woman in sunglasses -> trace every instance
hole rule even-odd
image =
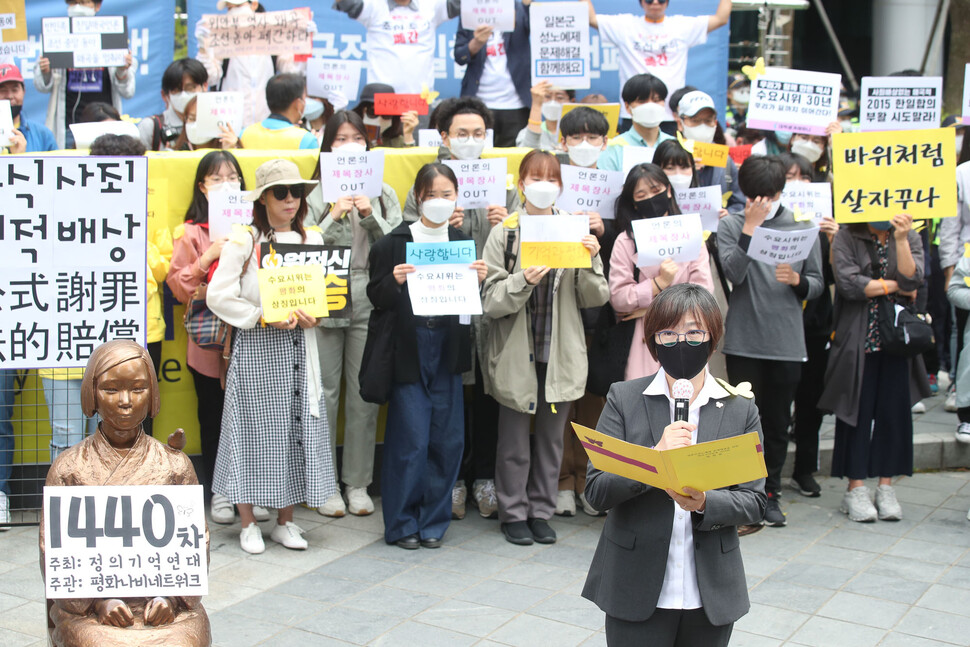
[[[679,645],[728,646],[734,623],[749,610],[746,580],[739,548],[737,526],[761,521],[766,505],[764,479],[704,492],[685,487],[686,495],[656,488],[590,467],[585,489],[588,502],[596,509],[609,512],[582,594],[604,610],[607,642],[610,646],[645,645],[672,647]],[[707,364],[723,333],[722,317],[714,296],[704,287],[689,283],[671,285],[654,299],[644,321],[642,342],[661,368],[656,374],[613,384],[596,430],[630,443],[666,450],[756,431],[760,432],[760,419],[752,394],[712,378]],[[673,421],[675,382],[690,382],[687,420]]]
[[[303,180],[295,163],[277,158],[261,165],[256,171],[257,187],[245,196],[254,203],[252,226],[234,228],[222,251],[207,292],[207,305],[219,318],[236,329],[227,373],[224,411],[213,489],[237,506],[241,520],[241,549],[255,555],[265,550],[261,531],[253,515],[253,505],[279,510],[271,539],[287,548],[299,550],[308,548],[301,529],[293,523],[293,506],[300,502],[317,508],[337,491],[329,443],[327,415],[319,371],[315,326],[320,322],[297,307],[284,322],[263,323],[257,271],[262,243],[285,244],[324,244],[319,229],[304,229],[303,221],[307,210],[306,192],[318,182]]]

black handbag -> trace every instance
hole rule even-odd
[[[924,320],[923,316],[917,313],[914,304],[900,305],[897,313],[897,304],[886,296],[878,297],[878,326],[882,350],[891,354],[906,357],[914,357],[927,351],[936,344],[932,326]],[[879,265],[875,245],[867,241],[867,250],[870,257],[872,278],[878,278]]]
[[[375,309],[371,312],[368,323],[368,332],[362,357],[359,379],[359,390],[361,398],[367,402],[380,405],[385,404],[389,399],[394,379],[394,358],[396,334],[397,313],[392,310]]]
[[[616,313],[608,301],[601,309],[588,350],[588,370],[586,390],[595,395],[605,397],[613,383],[623,381],[636,325],[636,319],[625,321],[617,321]]]

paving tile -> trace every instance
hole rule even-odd
[[[948,643],[919,637],[907,634],[901,633],[897,631],[889,634],[879,643],[879,647],[953,647],[953,643]]]
[[[353,554],[362,557],[375,558],[395,562],[412,565],[424,563],[435,558],[439,550],[409,550],[403,549],[395,545],[389,545],[381,539],[356,550]]]
[[[367,583],[330,577],[314,572],[312,572],[276,586],[269,591],[276,593],[281,593],[306,599],[332,603],[359,593],[372,585]]]
[[[396,647],[410,645],[425,647],[457,647],[470,646],[478,641],[476,637],[442,628],[411,621],[407,621],[395,627],[369,643],[375,647]]]
[[[250,556],[246,559],[259,562],[297,570],[303,573],[309,572],[346,554],[346,552],[326,549],[312,543],[306,551],[292,551],[284,549],[278,550],[268,550],[260,555]]]
[[[884,555],[873,561],[865,571],[870,573],[903,579],[927,582],[934,582],[942,573],[946,569],[942,565],[925,562],[918,562],[901,557]]]
[[[866,524],[856,524],[857,528],[847,527],[840,527],[829,532],[819,539],[819,543],[841,547],[859,551],[863,551],[881,554],[887,551],[898,541],[897,537],[866,530],[870,526]]]
[[[532,562],[546,564],[587,571],[592,560],[594,551],[591,549],[556,543],[528,559]]]
[[[383,586],[376,586],[352,598],[340,601],[340,606],[368,612],[376,611],[384,615],[405,619],[409,618],[443,600],[440,596],[432,595]]]
[[[443,601],[413,617],[415,621],[480,637],[487,636],[516,616],[516,612],[491,606],[451,599]]]
[[[730,647],[779,647],[783,644],[779,640],[742,631],[735,629],[732,633],[730,643]]]
[[[209,586],[209,595],[203,599],[203,604],[208,613],[218,611],[258,594],[263,592],[259,589],[217,581],[210,581]]]
[[[843,569],[859,570],[869,563],[877,556],[873,553],[823,544],[816,544],[805,549],[797,558],[801,561],[807,561],[815,564]]]
[[[596,631],[602,631],[605,626],[605,615],[594,603],[580,596],[564,593],[560,593],[549,598],[529,609],[528,614],[569,624]]]
[[[537,645],[555,645],[559,647],[566,647],[579,645],[591,636],[594,632],[579,627],[529,615],[520,615],[499,629],[490,636],[491,639],[516,647],[533,647]]]
[[[8,613],[0,613],[0,627],[5,629],[40,638],[47,638],[47,606],[45,602],[31,601],[12,610]]]
[[[33,644],[37,642],[37,637],[6,629],[0,628],[0,644],[4,647],[25,647]]]
[[[0,578],[0,593],[3,593],[28,600],[39,601],[45,600],[45,589],[44,582],[37,565],[37,556],[35,552],[35,562],[28,566],[20,566],[5,573]]]
[[[435,569],[420,564],[385,581],[384,584],[391,587],[435,595],[451,597],[477,584],[482,578],[473,575],[456,573]]]
[[[783,608],[806,613],[814,613],[833,596],[833,590],[795,584],[790,582],[769,579],[762,582],[749,593],[751,601],[770,606]]]
[[[311,618],[299,623],[298,628],[313,633],[334,638],[358,645],[364,645],[375,639],[400,623],[400,618],[393,618],[375,613],[340,607],[332,607]],[[315,644],[310,641],[309,645]]]
[[[18,596],[5,593],[0,593],[0,613],[4,613],[10,610],[28,603],[28,599]]]
[[[354,644],[294,628],[289,628],[271,637],[263,642],[259,643],[259,647],[344,647]]]
[[[317,528],[306,533],[305,537],[312,545],[340,552],[351,552],[382,538],[382,534],[342,527],[332,523]]]
[[[491,579],[503,582],[507,582],[558,591],[569,585],[579,581],[584,582],[588,571],[545,563],[539,563],[532,560],[515,564],[492,576]]]
[[[266,589],[301,575],[302,571],[294,568],[253,560],[240,560],[214,572],[210,571],[210,581],[224,582],[233,585],[240,585],[255,588]],[[297,551],[290,551],[280,546],[267,546],[267,552],[276,549],[284,551],[290,555],[298,554]]]
[[[814,587],[836,589],[840,588],[850,579],[854,576],[854,572],[847,569],[818,565],[800,559],[796,561],[791,561],[769,577],[768,580],[786,581]]]
[[[457,548],[436,550],[432,560],[426,563],[434,568],[459,573],[465,573],[479,577],[493,577],[497,573],[514,565],[517,569],[522,566],[521,562],[511,559],[464,549],[458,546]]]
[[[931,586],[916,604],[917,606],[959,615],[966,615],[970,609],[970,590],[936,584]]]
[[[882,629],[891,629],[910,608],[908,604],[899,603],[847,592],[838,592],[830,601],[817,611],[816,615],[823,617],[845,621]]]
[[[970,568],[955,566],[949,569],[939,578],[938,583],[970,590]]]
[[[859,574],[843,587],[843,590],[873,597],[909,604],[915,603],[929,587],[929,583],[909,580],[877,574],[868,571]]]
[[[913,607],[899,623],[894,631],[957,644],[966,644],[967,638],[970,634],[970,618],[965,615],[954,615],[938,611],[917,607]]]
[[[831,647],[835,645],[851,645],[855,647],[875,647],[885,634],[885,630],[853,623],[821,617],[812,617],[792,636],[792,642],[815,647]]]
[[[907,536],[901,539],[886,552],[890,555],[920,561],[948,565],[955,562],[968,549],[964,547],[934,543],[912,539]]]
[[[503,608],[515,611],[524,611],[534,606],[551,595],[550,591],[523,585],[487,580],[455,596],[457,598],[465,601]]]
[[[275,591],[260,593],[228,607],[224,610],[229,613],[277,623],[284,627],[293,625],[306,618],[310,617],[331,606],[331,602],[323,602],[287,595]]]
[[[379,583],[409,568],[409,565],[366,557],[353,553],[339,558],[316,569],[315,573],[326,576],[372,583]]]
[[[483,533],[461,544],[462,549],[482,552],[519,560],[525,560],[546,549],[545,545],[537,544],[526,546],[515,545],[506,541],[498,528],[494,533]]]
[[[247,647],[255,645],[267,639],[280,631],[281,627],[279,623],[267,621],[223,611],[218,611],[209,615],[214,645],[230,645],[234,647]]]
[[[735,629],[761,636],[781,640],[789,638],[795,630],[811,617],[809,614],[777,608],[756,603],[752,603],[749,612],[735,623]]]

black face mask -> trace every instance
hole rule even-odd
[[[650,198],[634,202],[638,217],[645,219],[661,217],[665,216],[668,212],[670,208],[670,199],[666,193],[663,192]]]
[[[710,341],[706,341],[696,346],[692,346],[685,341],[681,341],[670,347],[660,344],[656,345],[657,358],[667,375],[675,379],[691,379],[701,372],[708,362],[710,351]]]
[[[12,118],[15,119],[20,115],[22,109],[22,105],[15,105],[11,103],[10,108]]]

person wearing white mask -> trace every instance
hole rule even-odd
[[[115,67],[72,69],[53,69],[48,58],[42,55],[34,66],[34,85],[39,92],[51,95],[48,103],[46,125],[55,135],[58,150],[67,148],[67,142],[74,142],[68,127],[76,123],[84,108],[89,103],[101,102],[111,104],[120,114],[124,114],[122,99],[131,99],[135,92],[135,61],[129,51],[125,56],[125,65]],[[90,17],[96,15],[102,6],[101,0],[66,0],[68,17]]]
[[[208,90],[208,74],[203,64],[192,58],[182,58],[171,63],[163,74],[161,84],[161,95],[166,107],[164,112],[140,121],[138,127],[140,138],[148,150],[158,151],[163,150],[172,150],[184,127],[186,106],[197,94]]]
[[[746,254],[757,227],[781,231],[792,231],[814,227],[812,219],[796,222],[793,212],[781,205],[781,195],[786,183],[786,167],[777,157],[751,156],[744,162],[739,173],[739,182],[748,200],[743,213],[734,213],[720,220],[717,233],[719,254],[726,277],[733,285],[725,325],[726,333],[723,345],[729,380],[732,384],[749,381],[756,396],[763,424],[768,500],[765,512],[765,524],[777,527],[786,525],[786,518],[780,507],[781,475],[787,452],[791,407],[807,354],[804,335],[802,302],[817,298],[824,288],[819,241],[815,242],[807,259],[793,263],[774,265],[756,261]]]
[[[516,136],[515,145],[519,147],[535,148],[552,151],[561,150],[557,137],[558,123],[562,115],[563,104],[575,101],[575,91],[562,89],[554,86],[548,81],[542,81],[531,88],[532,102],[527,124]]]
[[[400,115],[385,116],[375,114],[375,95],[387,93],[392,94],[396,92],[394,87],[381,83],[369,83],[362,89],[358,103],[353,109],[362,119],[367,129],[369,145],[373,147],[379,147],[402,148],[416,145],[414,133],[420,122],[417,112],[413,110]]]
[[[598,167],[606,170],[619,171],[623,169],[623,159],[624,147],[629,146],[644,147],[653,152],[659,144],[673,138],[660,129],[660,125],[667,118],[665,105],[668,89],[661,79],[651,74],[637,74],[629,79],[624,85],[621,97],[626,110],[632,115],[633,127],[610,140],[608,148],[600,155]]]
[[[468,239],[460,230],[448,224],[457,209],[458,183],[453,170],[441,163],[429,163],[418,170],[413,191],[419,206],[420,218],[412,223],[403,223],[372,245],[369,256],[370,278],[366,292],[375,309],[371,319],[388,325],[374,326],[375,333],[393,337],[393,358],[381,358],[380,368],[364,367],[371,380],[378,369],[390,387],[381,480],[381,491],[385,541],[405,549],[439,548],[451,519],[451,493],[459,472],[464,442],[462,373],[470,368],[471,355],[469,329],[457,316],[416,317],[413,312],[408,290],[408,276],[417,269],[406,261],[407,243],[441,243]],[[485,279],[487,269],[483,260],[475,260],[469,267],[477,272],[479,283]]]
[[[172,149],[178,151],[206,149],[225,149],[242,148],[241,140],[230,124],[220,125],[221,136],[217,138],[208,138],[203,131],[199,131],[197,119],[197,97],[192,97],[186,105],[184,114],[185,124]]]
[[[554,270],[544,265],[523,267],[519,253],[521,242],[519,224],[522,219],[560,214],[553,206],[562,190],[560,164],[552,153],[534,150],[524,156],[519,169],[519,187],[525,195],[524,213],[507,219],[502,226],[491,229],[484,255],[489,270],[483,291],[483,309],[489,324],[484,354],[490,392],[500,404],[495,484],[502,531],[507,541],[519,545],[556,542],[556,533],[548,522],[555,510],[563,446],[563,428],[573,403],[584,395],[587,377],[585,332],[580,309],[604,305],[610,294],[600,254],[600,242],[590,233],[581,239],[591,258],[590,268]],[[535,421],[535,441],[530,449],[530,428]]]
[[[342,517],[348,512],[361,516],[371,514],[375,508],[366,488],[372,483],[377,426],[378,406],[362,399],[358,380],[372,306],[366,291],[369,279],[368,257],[372,246],[402,222],[401,207],[394,189],[385,182],[380,196],[371,199],[361,195],[341,196],[335,203],[324,203],[320,184],[309,193],[305,225],[318,227],[323,232],[324,244],[344,246],[351,249],[349,283],[351,318],[328,317],[318,330],[318,349],[324,393],[328,410],[338,411],[342,380],[346,386],[344,390],[344,425],[341,479],[345,487],[346,503],[339,490],[316,510],[323,516]],[[356,113],[340,109],[326,123],[320,153],[337,152],[351,153],[369,150],[365,124]],[[335,417],[330,419],[331,447],[336,465],[335,442],[337,430]],[[310,179],[320,179],[320,162]]]
[[[788,144],[788,152],[805,158],[813,165],[813,181],[819,182],[832,181],[831,158],[831,135],[843,132],[841,122],[835,121],[826,126],[826,135],[810,135],[797,133],[793,134]]]

